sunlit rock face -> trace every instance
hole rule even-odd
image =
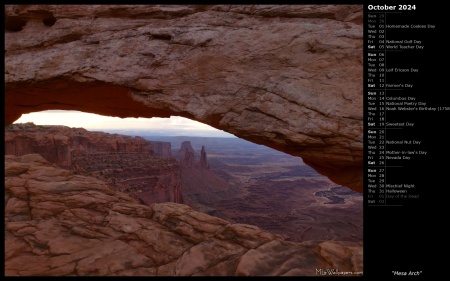
[[[10,124],[26,113],[50,109],[68,109],[121,117],[166,117],[178,115],[202,122],[250,141],[301,157],[306,163],[338,184],[362,191],[363,111],[362,85],[363,69],[363,9],[361,5],[250,5],[199,5],[185,6],[171,5],[121,6],[101,5],[6,5],[5,10],[5,125]]]
[[[342,272],[362,273],[362,242],[310,241],[299,243],[284,241],[282,237],[262,230],[254,226],[242,224],[232,224],[222,219],[194,211],[186,205],[174,203],[163,203],[146,206],[138,203],[133,198],[112,189],[103,181],[90,177],[76,175],[69,171],[56,167],[37,154],[19,156],[5,155],[5,276],[212,276],[250,275],[254,276],[291,275],[318,275],[317,269],[338,269]]]

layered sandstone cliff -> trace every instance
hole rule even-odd
[[[176,160],[171,157],[171,144],[167,142],[152,142],[139,137],[88,131],[82,128],[72,128],[64,126],[37,126],[32,123],[10,125],[5,131],[5,155],[9,154],[19,156],[31,153],[38,153],[48,161],[57,165],[76,172],[77,174],[93,176],[104,180],[117,190],[122,191],[145,204],[149,204],[161,202],[169,202],[182,203],[180,169]]]
[[[158,155],[156,156],[167,158],[172,157],[171,143],[169,142],[154,141],[150,141],[152,149],[151,147],[151,149],[154,155]]]
[[[316,269],[337,268],[342,272],[362,272],[362,244],[357,242],[313,241],[298,243],[288,242],[277,236],[250,225],[231,224],[221,219],[197,212],[185,205],[173,203],[154,204],[150,207],[139,204],[127,195],[113,190],[104,182],[95,178],[76,175],[69,171],[55,167],[37,154],[29,154],[20,157],[5,155],[5,276],[85,276],[90,275],[115,276],[192,276],[213,275],[217,276],[246,275],[317,275]]]
[[[31,123],[13,124],[5,128],[5,154],[9,154],[19,156],[31,153],[40,153],[45,159],[62,167],[70,167],[72,164],[72,159],[74,155],[92,155],[100,153],[142,153],[166,158],[171,157],[171,144],[167,142],[152,142],[138,136],[131,136],[92,131],[81,128],[73,128],[65,126],[37,125]]]
[[[363,137],[362,133],[363,101],[362,94],[363,62],[363,5],[185,5],[119,5],[6,5],[5,10],[5,125],[10,124],[24,113],[52,109],[69,109],[121,117],[166,117],[177,115],[197,120],[256,143],[265,145],[303,158],[304,162],[337,183],[361,191],[362,185]]]

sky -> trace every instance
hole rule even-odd
[[[236,137],[233,135],[214,128],[208,125],[182,117],[174,116],[167,118],[128,118],[110,117],[77,111],[55,110],[48,110],[46,111],[36,112],[22,115],[15,123],[21,123],[32,122],[37,125],[62,125],[70,127],[81,127],[93,131],[118,132],[122,130],[124,134],[127,131],[133,134],[138,131],[145,131],[149,134],[171,136],[191,136],[214,137]]]

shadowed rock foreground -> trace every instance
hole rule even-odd
[[[129,196],[113,190],[104,182],[94,178],[75,175],[69,171],[53,166],[38,154],[29,154],[20,157],[5,155],[5,275],[56,275],[61,276],[104,275],[162,275],[316,275],[319,269],[333,268],[343,273],[362,271],[362,243],[329,241],[311,241],[300,243],[284,241],[279,237],[253,226],[241,224],[231,224],[224,220],[194,211],[189,206],[173,203],[163,203],[146,206],[139,204]]]

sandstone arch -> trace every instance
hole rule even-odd
[[[91,5],[87,6],[29,5],[6,5],[5,10],[5,126],[20,118],[21,114],[49,109],[72,109],[105,115],[123,117],[166,117],[178,115],[202,122],[253,142],[265,145],[303,158],[305,162],[335,182],[362,192],[362,116],[362,53],[363,47],[362,6],[301,5],[293,6],[247,6],[243,5],[193,6],[125,6]]]

